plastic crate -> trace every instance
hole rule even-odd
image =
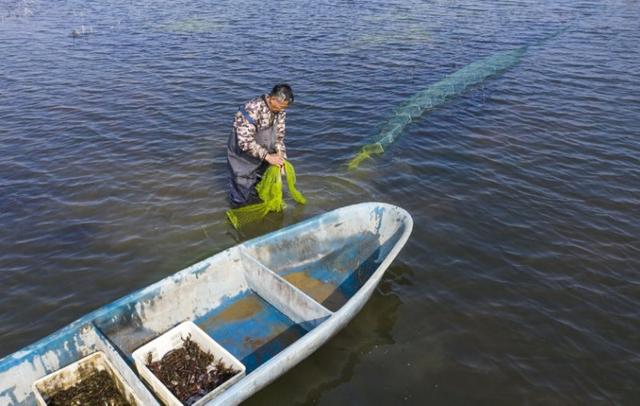
[[[44,377],[39,379],[33,383],[33,389],[37,403],[41,406],[47,406],[46,399],[50,398],[60,391],[68,389],[74,386],[93,373],[106,370],[114,382],[118,390],[127,400],[133,406],[143,406],[143,404],[134,393],[130,386],[126,383],[119,372],[108,360],[103,352],[96,352],[75,362]]]
[[[159,361],[168,351],[181,347],[183,340],[190,336],[192,341],[196,343],[204,352],[208,351],[214,356],[216,361],[220,359],[227,365],[239,371],[238,373],[195,402],[193,406],[201,405],[211,400],[245,376],[245,366],[225,349],[191,321],[186,321],[171,329],[133,352],[132,356],[139,374],[149,385],[158,397],[167,405],[178,406],[183,405],[160,380],[146,367],[147,354],[151,352],[152,362]]]

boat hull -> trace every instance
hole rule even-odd
[[[401,208],[381,203],[364,203],[335,210],[233,247],[189,267],[152,285],[96,310],[36,343],[0,360],[0,405],[35,405],[32,382],[96,351],[102,351],[145,405],[159,404],[135,372],[131,354],[138,348],[181,322],[191,320],[245,365],[247,375],[207,404],[238,404],[306,358],[346,325],[362,308],[409,237],[413,224],[410,215]]]

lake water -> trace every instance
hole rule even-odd
[[[591,1],[325,1],[99,1],[0,0],[0,357],[16,351],[94,309],[241,241],[344,205],[364,201],[381,201],[400,205],[411,213],[416,224],[411,238],[362,312],[336,337],[301,364],[245,403],[252,404],[635,404],[640,392],[640,2],[631,0]],[[293,85],[297,103],[288,112],[287,147],[308,203],[236,233],[226,221],[226,141],[237,106],[283,81]],[[475,60],[523,45],[530,45],[518,64],[411,123],[386,153],[350,173],[345,164],[405,99]],[[540,42],[547,35],[566,28],[559,36]]]

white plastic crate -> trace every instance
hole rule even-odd
[[[48,375],[39,379],[33,383],[33,390],[37,401],[40,406],[47,406],[46,400],[54,396],[57,392],[71,388],[93,373],[106,370],[113,380],[118,390],[132,406],[143,406],[143,404],[134,393],[130,386],[126,383],[119,372],[108,360],[103,352],[96,352]]]
[[[152,353],[152,362],[160,360],[166,353],[183,345],[183,340],[190,336],[192,341],[196,343],[203,351],[211,353],[215,358],[216,363],[220,358],[226,364],[239,372],[193,404],[193,406],[201,405],[213,399],[244,376],[246,369],[244,365],[191,321],[185,321],[134,351],[132,355],[139,374],[150,386],[155,393],[167,406],[181,406],[182,404],[160,380],[146,367],[147,353]]]

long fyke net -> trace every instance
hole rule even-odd
[[[362,162],[376,155],[380,155],[399,138],[406,126],[428,112],[442,105],[448,101],[462,94],[468,89],[481,84],[489,78],[497,75],[518,64],[530,45],[525,45],[510,50],[499,52],[474,62],[464,67],[409,98],[395,110],[391,118],[385,123],[380,132],[367,143],[360,150],[348,163],[348,170],[357,169]],[[533,46],[538,46],[570,29],[568,25],[545,36],[531,44]]]
[[[249,205],[234,209],[227,210],[226,214],[232,225],[237,229],[249,223],[263,219],[270,212],[279,212],[283,210],[285,206],[283,195],[283,185],[279,167],[271,165],[265,172],[261,180],[256,187],[258,195],[262,202],[257,204]],[[293,167],[289,162],[285,161],[284,166],[287,184],[290,196],[298,203],[302,204],[306,204],[306,198],[295,188],[296,178],[295,171]]]
[[[472,63],[464,67],[422,91],[415,94],[395,109],[393,115],[383,126],[380,132],[365,145],[361,149],[348,163],[348,170],[355,170],[362,162],[376,155],[383,154],[385,150],[399,138],[406,126],[426,113],[442,105],[446,102],[464,93],[467,89],[480,84],[488,78],[496,75],[517,64],[527,49],[526,45],[512,50],[500,52]]]

